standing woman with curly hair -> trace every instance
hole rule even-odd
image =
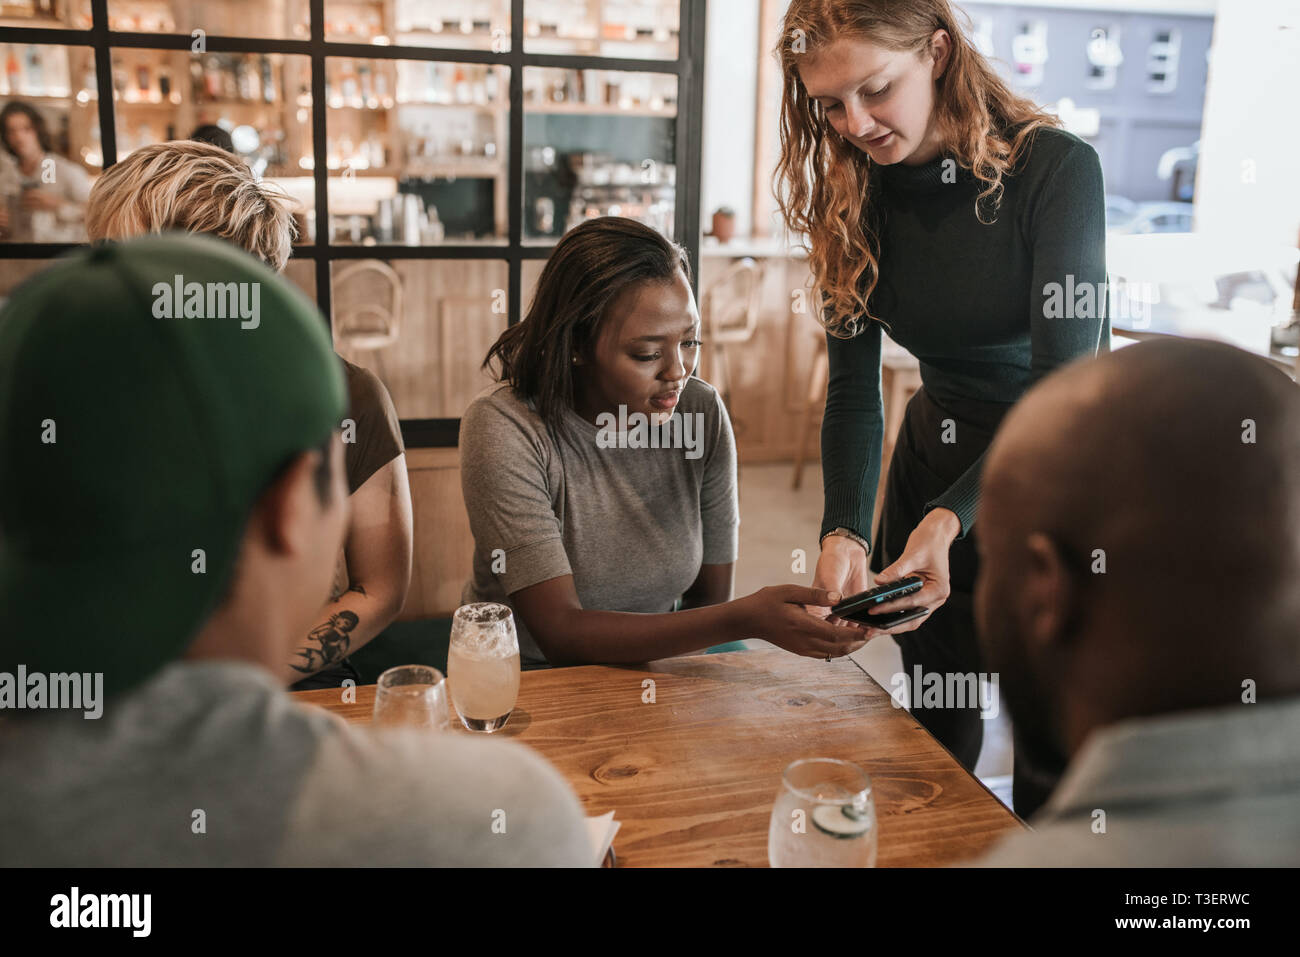
[[[791,0],[778,50],[784,78],[777,197],[789,229],[805,236],[828,338],[829,387],[821,435],[825,506],[814,586],[854,594],[878,582],[919,575],[925,587],[881,608],[928,607],[929,615],[886,631],[900,644],[915,717],[972,771],[983,743],[979,702],[934,701],[931,678],[913,685],[918,672],[954,687],[948,676],[983,672],[975,635],[972,596],[977,564],[974,524],[983,455],[1001,418],[1033,382],[1061,364],[1109,346],[1105,283],[1104,188],[1096,152],[1027,99],[1013,95],[960,29],[948,0]],[[872,547],[872,522],[882,451],[881,343],[883,330],[919,360],[923,386],[908,404],[889,470],[878,539]],[[1026,818],[1047,798],[1059,772],[1032,753],[1033,729],[1016,729],[1015,809]]]

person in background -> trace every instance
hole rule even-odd
[[[1097,151],[1028,99],[1015,94],[965,34],[948,0],[792,0],[785,15],[779,53],[784,78],[778,182],[781,207],[790,233],[808,237],[810,267],[822,300],[829,373],[821,446],[825,502],[814,585],[851,593],[914,575],[924,583],[915,594],[877,606],[880,613],[915,607],[929,613],[888,631],[864,626],[867,636],[890,635],[897,642],[909,687],[915,674],[968,675],[982,671],[971,611],[978,533],[974,523],[984,453],[1002,417],[1034,380],[1075,357],[1107,349],[1104,181]],[[872,526],[883,444],[882,349],[885,333],[917,358],[923,385],[907,405],[889,466],[874,548]],[[983,717],[977,702],[956,700],[925,708],[920,688],[910,688],[911,712],[969,770],[975,769],[983,742]],[[1020,739],[1014,755],[1013,803],[1027,817],[1049,793],[1060,769],[1038,759]],[[1066,288],[1070,306],[1058,307]]]
[[[334,592],[285,664],[286,675],[298,678],[295,690],[339,686],[345,680],[359,681],[359,675],[345,656],[367,644],[396,618],[406,598],[412,566],[412,507],[398,416],[386,388],[372,372],[340,358],[345,370],[353,428],[347,432],[344,448],[352,517],[337,568]],[[177,141],[142,147],[105,172],[91,192],[86,223],[93,242],[170,231],[210,234],[237,245],[280,272],[289,258],[294,234],[289,199],[254,178],[244,162],[208,143]]]
[[[53,151],[52,138],[42,113],[25,102],[13,100],[0,109],[0,140],[13,162],[0,172],[0,236],[16,242],[47,242],[76,241],[84,238],[83,221],[86,203],[91,187],[90,178],[82,167]]]
[[[246,254],[206,236],[167,236],[99,246],[61,260],[20,287],[0,312],[0,602],[0,674],[25,674],[26,710],[0,711],[0,866],[588,866],[594,863],[581,805],[550,764],[522,745],[410,729],[357,727],[323,710],[302,706],[285,693],[278,675],[320,609],[349,520],[338,423],[348,408],[345,383],[319,312],[294,288]],[[177,274],[190,283],[259,288],[259,324],[244,329],[239,318],[156,318],[160,287],[168,297]],[[30,677],[80,677],[63,698],[32,703]]]
[[[206,124],[198,127],[192,132],[189,138],[192,141],[203,142],[217,147],[230,154],[235,154],[234,144],[230,133],[215,124]]]
[[[640,662],[692,652],[737,639],[762,637],[798,654],[831,659],[860,647],[860,632],[810,616],[800,603],[827,607],[838,599],[822,590],[791,585],[767,588],[732,602],[738,523],[735,449],[729,417],[716,390],[692,374],[698,363],[700,326],[684,251],[651,228],[628,218],[605,217],[584,222],[563,237],[548,260],[526,318],[500,335],[483,364],[499,363],[501,381],[475,398],[461,419],[461,485],[475,541],[473,576],[463,592],[463,602],[498,601],[514,606],[524,665]]]
[[[1069,759],[1068,771],[1027,832],[1008,839],[980,864],[1060,866],[1300,866],[1300,511],[1300,387],[1264,360],[1223,344],[1190,340],[1140,343],[1099,359],[1073,364],[1032,389],[1008,416],[989,450],[979,514],[981,559],[974,609],[986,661],[998,675],[1013,718],[1042,748]]]

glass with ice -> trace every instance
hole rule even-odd
[[[520,681],[520,653],[512,613],[506,605],[485,602],[462,606],[454,613],[448,660],[448,679],[452,703],[464,726],[471,731],[493,732],[505,726],[516,704]]]
[[[824,758],[795,761],[785,769],[770,820],[768,852],[771,867],[874,867],[877,853],[877,825],[870,779],[858,766],[846,761]]]
[[[375,725],[411,727],[427,730],[444,731],[449,729],[445,678],[437,669],[424,665],[406,665],[387,669],[378,679],[372,720]]]

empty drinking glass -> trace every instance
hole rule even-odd
[[[464,726],[471,731],[493,732],[505,726],[516,704],[520,681],[520,654],[512,612],[507,606],[497,603],[475,603],[460,607],[453,616],[448,661],[448,677],[452,702]]]
[[[445,680],[441,672],[435,668],[423,665],[408,665],[391,668],[380,674],[377,684],[372,722],[377,725],[411,727],[440,731],[449,730],[449,722]]]
[[[771,867],[874,867],[877,853],[877,826],[870,779],[862,769],[847,761],[823,758],[795,761],[785,769],[770,820],[768,852]]]

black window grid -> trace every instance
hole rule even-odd
[[[316,302],[327,323],[332,323],[331,263],[357,259],[458,260],[506,261],[508,268],[508,324],[519,323],[522,312],[522,262],[549,258],[552,246],[523,242],[524,68],[532,66],[666,74],[677,77],[678,92],[674,134],[674,162],[677,170],[673,238],[686,248],[698,296],[703,83],[707,0],[680,0],[679,47],[676,61],[525,52],[524,0],[511,0],[510,51],[335,42],[324,39],[325,0],[309,0],[310,34],[307,40],[206,35],[205,53],[275,53],[308,56],[311,63],[313,170],[316,228],[314,242],[295,245],[292,258],[314,262]],[[327,121],[325,58],[330,57],[414,60],[498,65],[510,68],[508,99],[507,236],[503,245],[443,244],[426,246],[331,244],[328,206]],[[90,47],[95,57],[100,133],[105,170],[117,160],[111,53],[115,47],[190,51],[192,35],[110,31],[107,0],[91,0],[92,24],[90,30],[14,27],[0,28],[0,42]],[[460,418],[401,419],[403,438],[408,447],[456,447]],[[0,243],[0,259],[50,259],[82,244],[54,243]]]

